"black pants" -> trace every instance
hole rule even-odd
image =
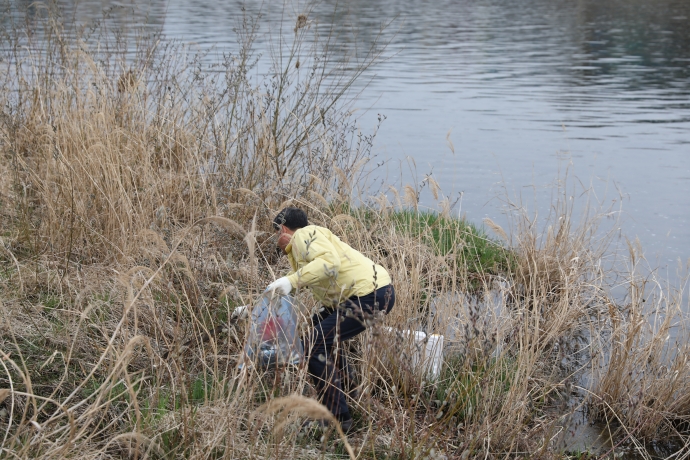
[[[338,357],[334,349],[336,344],[351,339],[365,330],[366,326],[365,320],[371,317],[375,311],[382,311],[387,313],[393,308],[395,301],[395,293],[392,285],[388,285],[362,297],[350,297],[335,309],[327,309],[313,317],[315,326],[307,343],[309,352],[308,370],[312,378],[323,404],[336,416],[345,419],[349,412],[342,386],[344,377],[349,373],[346,360],[342,357]]]

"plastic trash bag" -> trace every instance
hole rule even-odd
[[[294,299],[290,296],[280,296],[265,292],[259,299],[252,309],[247,342],[245,348],[246,358],[260,367],[266,368],[290,364],[298,364],[302,361],[304,354],[302,343],[297,333],[297,310],[294,304]]]

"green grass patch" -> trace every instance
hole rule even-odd
[[[397,210],[383,216],[366,208],[355,208],[348,206],[343,206],[339,209],[333,208],[333,212],[349,214],[364,224],[367,229],[371,229],[376,225],[387,221],[392,223],[398,233],[404,236],[417,239],[433,250],[435,254],[443,256],[456,254],[459,266],[466,268],[469,273],[482,276],[487,275],[507,274],[514,270],[516,258],[514,252],[495,239],[489,237],[483,228],[465,220],[446,216],[431,211]]]
[[[482,228],[463,220],[450,217],[445,217],[433,212],[418,212],[407,210],[393,212],[390,218],[396,225],[396,229],[404,235],[420,239],[428,246],[432,248],[436,254],[444,256],[453,253],[458,254],[471,272],[478,273],[505,273],[512,267],[512,253],[496,240],[490,238]]]
[[[514,360],[505,357],[492,359],[484,363],[476,363],[469,364],[460,356],[448,358],[444,364],[436,390],[436,398],[440,405],[438,418],[448,421],[453,419],[457,422],[470,422],[474,416],[483,417],[486,413],[500,410],[503,397],[509,390],[516,372],[516,365]]]
[[[48,293],[39,295],[39,300],[42,305],[46,311],[52,311],[56,309],[62,303],[60,297],[53,294],[46,294]]]
[[[164,391],[156,391],[153,395],[143,400],[140,405],[141,411],[144,418],[148,423],[152,423],[158,421],[172,409],[172,402],[171,393]]]
[[[211,392],[213,388],[213,382],[210,377],[206,376],[200,376],[193,380],[190,389],[190,402],[200,404],[205,402],[210,396]]]

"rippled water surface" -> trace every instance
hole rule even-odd
[[[344,30],[340,53],[368,47],[376,39],[390,42],[386,56],[362,81],[356,116],[363,131],[373,131],[378,113],[387,116],[375,141],[376,160],[392,159],[374,172],[378,176],[399,177],[398,166],[403,165],[402,181],[419,182],[431,172],[447,195],[462,197],[456,208],[473,221],[488,215],[502,223],[504,187],[512,198],[522,193],[523,200],[544,215],[551,204],[552,182],[565,167],[585,185],[592,183],[598,198],[607,203],[623,194],[623,233],[640,239],[652,262],[676,267],[676,261],[690,258],[690,8],[688,0],[440,0],[436,1],[378,0],[339,2],[325,0],[308,15],[314,25],[335,22],[337,30]],[[208,59],[236,48],[235,28],[244,12],[265,15],[255,47],[266,54],[281,25],[290,32],[297,15],[307,9],[304,3],[293,2],[286,7],[249,2],[171,0],[138,2],[135,15],[122,15],[121,22],[147,24],[164,35],[212,51]],[[83,22],[94,21],[105,8],[113,8],[112,18],[118,21],[117,10],[124,3],[91,1],[60,3],[66,12]],[[416,165],[416,176],[410,173],[410,158]],[[432,205],[427,195],[423,204]],[[354,34],[357,41],[346,40]]]

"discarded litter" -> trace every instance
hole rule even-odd
[[[280,365],[295,364],[300,363],[304,355],[302,342],[297,334],[297,313],[292,296],[278,296],[266,291],[259,299],[252,309],[248,337],[245,348],[246,360],[264,368],[273,367]]]
[[[434,380],[440,377],[443,360],[444,335],[435,334],[428,335],[422,331],[398,330],[390,327],[385,327],[387,331],[403,337],[409,337],[412,333],[411,368],[417,372],[420,372],[428,378]]]

